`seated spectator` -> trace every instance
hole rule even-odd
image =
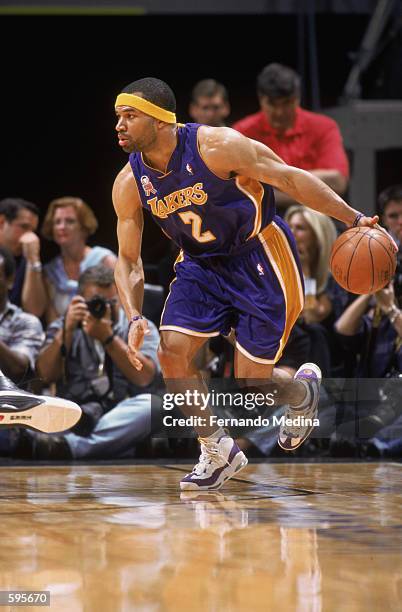
[[[12,303],[39,317],[43,315],[46,298],[46,291],[42,276],[42,267],[40,257],[40,241],[35,232],[39,221],[39,210],[35,204],[19,198],[6,198],[0,201],[0,245],[10,250],[16,259],[16,270],[13,284],[9,293],[9,298]]]
[[[39,319],[33,315],[24,312],[17,306],[9,301],[8,290],[13,284],[16,266],[13,254],[7,248],[0,246],[0,364],[1,376],[5,375],[18,385],[23,381],[28,382],[35,370],[35,361],[44,339],[44,334]],[[12,453],[17,443],[19,434],[17,429],[0,430],[0,455]]]
[[[191,102],[189,108],[189,115],[195,123],[205,124],[214,127],[225,126],[225,121],[230,113],[230,108],[227,89],[224,85],[212,79],[205,79],[200,81],[194,86],[191,96]]]
[[[384,431],[383,443],[377,445],[381,452],[385,452],[388,443],[393,443],[395,434],[397,430],[397,420],[395,424],[394,437],[392,426],[396,418],[401,422],[400,411],[400,387],[393,387],[397,397],[388,397],[385,406],[381,403],[383,394],[382,385],[377,384],[379,378],[400,377],[402,373],[402,289],[393,282],[388,286],[374,295],[361,295],[350,305],[336,322],[336,329],[346,349],[358,355],[358,363],[355,377],[365,379],[364,384],[367,396],[368,379],[375,379],[371,387],[369,413],[377,431],[375,438],[380,440]],[[356,427],[352,424],[351,438],[353,438]],[[399,412],[395,410],[395,405],[399,406]],[[402,439],[398,443],[402,450]],[[363,411],[359,408],[360,417]]]
[[[264,143],[288,164],[308,171],[316,175],[338,193],[343,194],[347,187],[349,171],[348,160],[343,146],[341,134],[335,121],[324,115],[308,111],[300,107],[300,76],[290,68],[273,62],[266,66],[258,76],[257,89],[260,105],[260,112],[244,118],[234,124],[233,128],[250,138]],[[285,194],[275,189],[276,201],[279,207],[286,207],[295,202]]]
[[[57,395],[79,402],[84,414],[73,432],[60,436],[29,435],[30,447],[35,458],[58,458],[117,457],[148,436],[151,431],[151,386],[159,370],[157,355],[159,336],[156,326],[149,321],[150,334],[145,336],[143,345],[138,357],[144,366],[139,372],[131,364],[127,355],[128,322],[119,304],[113,271],[102,264],[88,269],[80,275],[78,293],[72,299],[65,316],[52,322],[47,331],[45,343],[37,359],[37,371],[46,383],[56,383]]]
[[[44,339],[42,326],[38,318],[33,315],[24,312],[8,300],[8,287],[12,286],[15,272],[15,262],[12,253],[4,247],[0,247],[0,370],[15,383],[19,383],[28,373],[33,373],[35,369],[35,361]]]
[[[382,222],[399,246],[402,250],[402,184],[399,184],[390,186],[380,193],[378,200],[379,207],[379,211],[381,215]]]
[[[350,305],[336,322],[335,327],[337,332],[348,349],[357,353],[360,357],[356,376],[360,378],[382,378],[389,375],[395,370],[402,373],[402,314],[400,309],[402,305],[402,294],[398,288],[399,300],[395,296],[394,283],[390,282],[389,286],[377,292],[374,298],[374,305],[372,295],[361,295]]]
[[[300,326],[310,337],[311,349],[308,360],[318,364],[322,371],[324,377],[331,376],[334,368],[338,368],[343,356],[343,352],[338,345],[337,339],[333,331],[333,320],[332,312],[338,310],[339,295],[343,290],[335,283],[329,271],[329,259],[332,246],[337,237],[335,225],[329,217],[298,204],[289,208],[286,212],[285,217],[294,235],[301,262],[305,286],[305,305],[298,322]]]
[[[329,260],[332,246],[337,237],[336,228],[331,218],[303,206],[299,205],[290,207],[285,214],[285,219],[289,225],[295,238],[297,248],[301,262],[305,283],[306,303],[302,315],[303,320],[307,323],[319,323],[329,315],[332,309],[332,304],[326,292],[329,276]]]
[[[72,298],[77,292],[79,276],[88,268],[100,264],[114,269],[117,257],[109,249],[99,246],[91,247],[86,244],[88,237],[95,233],[98,223],[93,212],[87,204],[79,198],[71,197],[63,197],[52,201],[48,208],[42,228],[42,234],[46,239],[54,241],[60,248],[61,253],[44,266],[45,282],[48,294],[48,298],[46,306],[46,320],[50,322],[64,314]]]

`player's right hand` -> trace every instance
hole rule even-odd
[[[143,365],[138,356],[138,352],[141,347],[143,342],[144,336],[150,333],[147,320],[145,319],[139,319],[133,322],[130,326],[128,337],[128,345],[127,354],[130,362],[134,367],[138,371],[142,369]]]

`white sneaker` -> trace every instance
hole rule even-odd
[[[322,375],[320,369],[316,364],[310,363],[304,363],[298,370],[294,376],[295,380],[302,379],[308,381],[311,394],[311,403],[306,407],[298,410],[288,406],[285,412],[284,419],[285,423],[280,428],[278,436],[278,443],[281,448],[287,451],[293,451],[300,447],[310,434],[315,426],[313,420],[317,418],[319,398],[319,393]],[[289,419],[293,422],[287,426],[286,422]]]
[[[199,458],[199,462],[195,465],[191,473],[188,474],[181,480],[180,485],[181,490],[214,490],[218,489],[229,479],[247,465],[248,461],[246,457],[232,438],[228,436],[223,436],[217,442],[199,438],[201,449],[201,454]]]
[[[55,433],[64,431],[74,426],[80,418],[82,413],[81,408],[74,402],[57,397],[36,395],[22,390],[13,384],[8,378],[0,375],[0,427],[10,427],[21,426],[47,433]]]

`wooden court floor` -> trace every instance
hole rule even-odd
[[[251,464],[217,493],[179,495],[178,482],[186,466],[116,465],[94,465],[1,467],[0,544],[0,590],[50,590],[51,610],[97,612],[121,611],[160,612],[192,611],[215,612],[245,611],[316,612],[392,611],[402,610],[402,465],[394,463],[275,463]],[[0,610],[45,610],[50,608],[15,608],[0,607]]]

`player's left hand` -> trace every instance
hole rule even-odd
[[[378,214],[372,217],[364,216],[359,219],[358,226],[365,226],[372,227],[381,231],[385,233],[391,242],[396,252],[398,252],[398,247],[391,235],[387,231],[385,228],[379,225],[379,219]]]
[[[379,217],[380,216],[376,215],[372,217],[366,216],[362,216],[359,220],[357,224],[357,226],[362,226],[375,227],[377,223],[378,225],[379,219]]]

